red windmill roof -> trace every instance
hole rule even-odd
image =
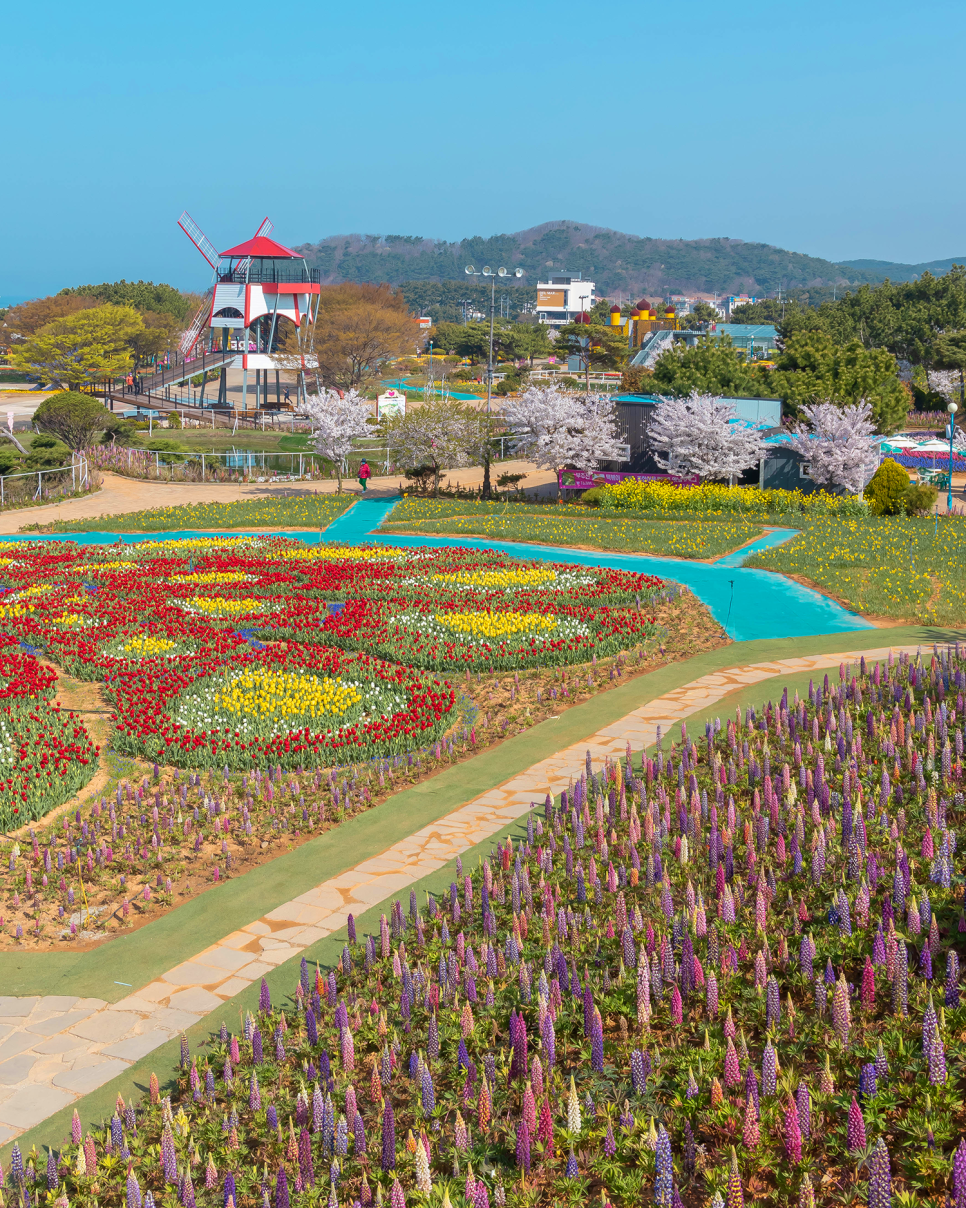
[[[300,254],[287,248],[266,236],[256,236],[220,254],[222,258],[237,258],[241,257],[264,258],[303,258]]]

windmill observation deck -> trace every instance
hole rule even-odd
[[[318,285],[321,281],[321,270],[307,267],[304,262],[294,262],[290,260],[257,259],[253,258],[247,266],[244,263],[219,269],[217,279],[219,283],[280,284],[314,283]]]

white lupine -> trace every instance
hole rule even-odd
[[[573,1136],[580,1133],[582,1125],[580,1106],[573,1075],[571,1075],[569,1092],[567,1102],[567,1129]]]

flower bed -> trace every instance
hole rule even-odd
[[[542,606],[538,608],[494,611],[481,605],[469,610],[461,601],[435,607],[402,601],[385,603],[353,602],[323,624],[318,634],[323,641],[349,649],[366,649],[381,657],[399,657],[409,665],[444,670],[511,669],[568,665],[619,652],[654,637],[658,627],[655,620],[629,609]]]
[[[162,1100],[156,1084],[139,1104],[120,1105],[110,1125],[82,1135],[79,1119],[61,1153],[14,1160],[10,1183],[21,1198],[40,1180],[73,1203],[93,1196],[108,1208],[169,1201],[208,1206],[269,1202],[420,1204],[439,1196],[474,1205],[639,1204],[887,1204],[964,1202],[966,1169],[960,1082],[966,1046],[959,958],[964,922],[955,832],[963,820],[965,656],[951,649],[922,659],[846,667],[807,694],[708,725],[704,734],[627,765],[586,770],[562,798],[529,817],[524,842],[499,845],[477,870],[458,868],[448,894],[396,903],[373,935],[357,935],[352,919],[339,966],[322,974],[303,964],[286,1008],[271,1004],[267,986],[237,1036],[224,1030],[193,1058],[184,1044],[177,1092]]]

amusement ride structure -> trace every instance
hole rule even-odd
[[[186,211],[177,222],[213,270],[214,278],[180,343],[183,366],[202,358],[212,369],[220,368],[218,407],[228,407],[227,369],[242,370],[242,412],[249,409],[249,373],[253,371],[254,410],[272,407],[269,396],[269,371],[275,371],[275,410],[281,406],[280,367],[298,370],[298,392],[304,396],[304,371],[312,362],[313,331],[321,294],[320,270],[309,268],[304,257],[269,238],[274,225],[266,217],[252,238],[220,253]],[[295,346],[281,351],[285,322],[295,325]]]

